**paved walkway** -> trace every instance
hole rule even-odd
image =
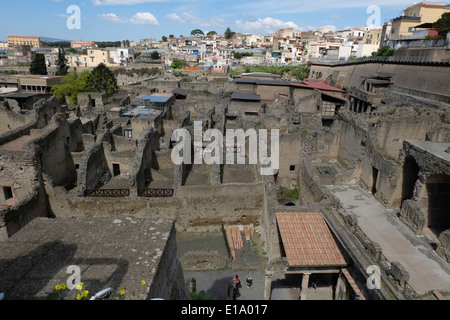
[[[408,282],[418,294],[424,294],[434,289],[450,292],[450,265],[437,255],[426,241],[423,236],[417,236],[395,217],[379,202],[369,193],[357,186],[326,186],[340,201],[344,209],[348,212],[353,214],[357,217],[359,226],[368,237],[379,244],[382,248],[383,255],[391,262],[398,261],[409,272],[410,278]]]
[[[227,287],[237,273],[241,280],[242,286],[240,293],[236,300],[264,300],[265,276],[264,270],[250,270],[254,282],[251,288],[247,287],[245,281],[248,270],[238,270],[228,269],[226,270],[192,271],[183,271],[187,289],[192,278],[196,278],[196,284],[197,292],[202,292],[206,295],[216,300],[227,300]],[[299,300],[301,283],[301,275],[291,275],[287,278],[282,274],[275,273],[272,278],[272,287],[270,300]],[[323,285],[319,284],[316,290],[312,288],[307,288],[306,300],[332,300],[332,289],[329,284],[325,283]]]

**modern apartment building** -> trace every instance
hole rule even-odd
[[[34,36],[15,36],[11,35],[7,37],[7,41],[10,49],[20,45],[28,45],[35,48],[39,48],[43,47],[43,43],[40,39],[40,37]]]
[[[450,11],[450,6],[443,3],[420,2],[422,3],[415,4],[409,7],[404,10],[401,16],[393,19],[392,22],[391,34],[390,35],[389,40],[398,40],[405,36],[412,36],[415,27],[422,24],[427,23],[433,23],[439,19],[443,14]]]

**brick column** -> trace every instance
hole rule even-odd
[[[311,274],[309,273],[304,273],[302,276],[302,281],[300,295],[300,300],[306,300],[306,291],[308,288],[309,278]]]

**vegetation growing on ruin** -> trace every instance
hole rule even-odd
[[[244,73],[252,73],[256,72],[269,73],[278,75],[283,76],[287,73],[289,73],[300,81],[304,80],[308,76],[310,71],[310,66],[306,65],[292,66],[246,66],[245,70],[233,71],[229,72],[234,75],[238,75]]]
[[[186,67],[186,63],[185,61],[177,60],[173,60],[173,61],[170,66],[171,68],[176,69],[182,69],[185,65]]]
[[[67,96],[69,99],[69,104],[78,104],[77,97],[78,93],[83,92],[96,92],[105,93],[109,96],[111,96],[118,91],[118,84],[113,72],[103,64],[101,64],[91,71],[86,70],[78,74],[76,71],[71,72],[64,77],[61,85],[56,85],[52,87],[51,92],[54,95],[61,101],[65,101]]]
[[[290,189],[282,187],[280,187],[277,191],[277,196],[279,200],[283,200],[287,201],[292,200],[298,200],[299,198],[299,190],[298,188]]]
[[[64,77],[61,85],[56,85],[52,87],[51,92],[54,95],[61,101],[64,102],[67,96],[69,99],[69,103],[74,104],[78,104],[77,97],[78,93],[83,92],[89,91],[89,87],[87,83],[87,80],[89,76],[90,72],[86,70],[78,74],[76,71],[71,72]]]
[[[122,68],[118,68],[113,70],[113,74],[117,77],[119,75],[125,75],[130,77],[139,76],[139,77],[146,76],[155,76],[160,74],[160,70],[157,68],[140,68],[138,69],[134,68],[130,69]]]
[[[238,52],[232,51],[233,55],[234,53],[234,58],[236,59],[240,59],[244,57],[253,56],[253,52]]]

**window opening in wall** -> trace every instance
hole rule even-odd
[[[128,138],[132,138],[132,130],[124,130],[124,136]]]
[[[3,187],[3,189],[5,200],[8,200],[13,198],[13,192],[11,187]]]
[[[376,186],[378,175],[378,169],[377,169],[374,167],[372,167],[372,185],[371,190],[372,194],[375,194],[376,192]]]
[[[111,164],[113,165],[113,175],[116,176],[117,176],[121,174],[120,169],[120,164],[116,163]]]

